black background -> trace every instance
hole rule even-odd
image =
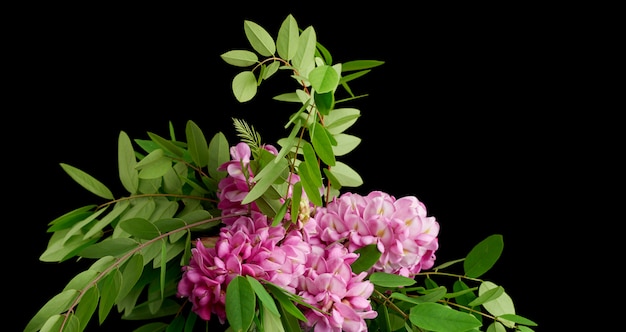
[[[572,72],[581,22],[562,21],[562,11],[527,7],[458,8],[454,7],[363,7],[358,10],[336,5],[316,6],[260,5],[252,6],[155,7],[40,6],[21,10],[12,31],[11,68],[15,74],[7,91],[14,103],[10,107],[12,118],[4,127],[12,133],[4,165],[12,175],[10,185],[12,215],[7,222],[12,229],[10,248],[20,248],[21,255],[12,255],[11,275],[17,275],[17,286],[11,289],[18,308],[18,330],[85,265],[73,262],[49,264],[37,260],[47,245],[46,223],[75,208],[102,201],[76,185],[61,169],[58,163],[68,163],[92,174],[119,195],[125,194],[117,179],[116,154],[118,133],[125,131],[132,138],[147,138],[147,131],[167,137],[169,120],[182,138],[186,121],[193,120],[207,133],[223,131],[232,143],[236,140],[230,117],[242,118],[255,127],[268,143],[287,135],[282,126],[294,107],[271,100],[271,96],[294,89],[293,80],[283,75],[264,82],[254,100],[240,105],[231,94],[230,81],[240,70],[223,62],[218,55],[232,49],[249,49],[243,30],[243,20],[255,21],[275,36],[282,21],[291,12],[302,29],[312,24],[318,37],[338,62],[361,59],[385,60],[385,64],[353,83],[354,93],[370,95],[351,104],[363,113],[350,132],[363,139],[361,145],[343,160],[361,173],[365,185],[353,191],[364,193],[380,189],[395,196],[416,195],[440,224],[438,263],[463,257],[477,242],[492,234],[503,234],[505,247],[501,259],[486,277],[503,286],[515,303],[518,313],[540,324],[536,331],[550,331],[554,297],[567,259],[574,254],[563,244],[572,226],[571,209],[582,209],[585,203],[571,199],[584,193],[578,173],[582,161],[594,157],[586,151],[589,126],[585,116],[571,110],[586,98],[569,89],[581,71]],[[111,317],[101,330],[117,327],[119,322]],[[130,330],[131,324],[116,328],[120,331]],[[583,229],[570,236],[585,237]]]

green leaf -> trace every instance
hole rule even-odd
[[[350,71],[354,71],[373,68],[381,65],[384,64],[384,61],[374,60],[356,60],[352,61],[349,61],[342,64],[342,70],[343,72]]]
[[[188,224],[192,224],[212,218],[211,213],[205,210],[196,210],[185,214],[180,217],[184,222]],[[209,228],[214,226],[220,223],[220,220],[216,220],[211,222],[207,222],[207,224]],[[201,228],[198,229],[205,229],[201,226],[196,226]],[[195,229],[194,227],[192,230]]]
[[[281,317],[280,317],[282,324],[282,326],[287,329],[285,330],[288,332],[299,332],[301,331],[301,327],[300,322],[296,317],[288,312],[279,301],[279,309],[281,313]]]
[[[429,331],[438,332],[462,332],[471,330],[482,326],[482,323],[476,319],[473,315],[452,309],[440,304],[430,302],[417,305],[411,308],[409,314],[409,318],[412,323],[421,328]]]
[[[93,282],[94,280],[100,273],[99,271],[92,269],[88,269],[90,270],[83,271],[74,276],[67,284],[64,288],[64,290],[75,289],[81,289],[86,288],[89,284]]]
[[[274,96],[272,99],[279,101],[290,102],[301,103],[301,101],[296,92],[290,92],[288,93],[284,93]]]
[[[66,319],[66,315],[53,315],[42,325],[41,329],[37,329],[36,331],[46,332],[61,331],[66,331],[67,327],[66,329],[67,324],[65,323]],[[23,331],[26,332],[26,330]]]
[[[478,278],[492,268],[495,263],[499,258],[503,250],[503,235],[495,234],[490,236],[489,236],[476,245],[467,256],[463,265],[466,276],[472,278]]]
[[[334,90],[338,87],[340,75],[332,66],[326,65],[315,67],[311,72],[310,71],[308,78],[311,85],[316,92],[322,94],[335,91]]]
[[[537,326],[539,325],[535,322],[531,320],[521,316],[513,314],[504,314],[497,317],[500,318],[505,319],[508,321],[514,322],[518,324],[530,326]]]
[[[333,153],[332,147],[332,143],[330,135],[324,127],[324,126],[317,122],[313,126],[311,141],[317,155],[326,165],[331,166],[335,166],[336,162],[335,157]]]
[[[337,142],[337,146],[332,146],[333,152],[335,156],[342,156],[347,154],[355,149],[360,143],[361,139],[355,136],[341,133],[333,136]]]
[[[133,330],[133,332],[157,332],[166,331],[168,324],[161,322],[151,322]]]
[[[256,95],[257,91],[257,82],[253,72],[249,71],[243,71],[235,76],[232,82],[232,90],[236,99],[241,103],[246,102],[250,100]]]
[[[182,315],[177,315],[171,322],[168,327],[167,326],[166,332],[176,332],[183,331],[183,330],[185,326],[185,317]]]
[[[141,218],[133,218],[124,220],[119,223],[119,227],[133,236],[139,239],[151,240],[161,235],[157,227],[152,223],[145,219]]]
[[[155,221],[153,224],[159,231],[161,233],[165,233],[185,227],[187,224],[183,219],[177,218],[166,218],[164,219],[160,219]]]
[[[413,304],[425,303],[426,302],[432,302],[430,301],[425,301],[421,300],[421,296],[412,295],[410,296],[403,293],[393,292],[392,292],[389,297],[394,300],[398,300]]]
[[[162,302],[157,311],[152,310],[150,306],[151,302],[143,303],[137,306],[129,313],[124,316],[124,319],[131,320],[143,320],[154,319],[162,317],[171,316],[180,313],[181,309],[180,304],[169,298],[165,298]],[[152,300],[155,302],[157,300]]]
[[[363,247],[356,250],[355,251],[359,256],[351,265],[353,272],[357,274],[361,272],[366,271],[372,267],[379,259],[382,254],[377,248],[376,244],[372,244]]]
[[[166,242],[167,242],[164,238],[159,241],[161,244],[161,253],[160,260],[159,260],[161,265],[160,268],[160,291],[161,301],[164,297],[163,296],[165,289],[165,281],[167,269],[167,247]],[[156,258],[154,261],[154,267],[157,268],[159,267]]]
[[[456,280],[453,285],[454,294],[461,293],[461,295],[455,296],[455,300],[459,305],[466,306],[477,297],[470,287],[461,280]]]
[[[290,199],[288,199],[283,203],[281,203],[281,205],[279,209],[275,214],[273,217],[272,226],[276,226],[282,222],[285,217],[286,214],[289,206],[290,206]]]
[[[375,321],[381,332],[389,332],[394,331],[396,330],[392,329],[388,307],[385,305],[379,305],[375,308],[378,314],[376,318],[375,317]]]
[[[278,55],[282,58],[288,61],[292,59],[295,55],[297,51],[299,42],[299,31],[297,23],[295,19],[291,13],[286,18],[282,23],[279,30],[276,43]]]
[[[115,198],[114,197],[111,191],[103,184],[85,172],[77,168],[67,164],[61,162],[62,169],[75,181],[84,188],[90,192],[102,198],[111,200]]]
[[[133,199],[133,205],[128,209],[120,219],[121,220],[133,218],[139,218],[150,219],[156,209],[156,203],[157,199],[152,197],[137,197]],[[116,231],[121,229],[117,226]]]
[[[361,115],[359,110],[354,108],[339,108],[332,110],[330,114],[324,117],[324,123],[326,128],[331,135],[336,135],[342,133],[353,125]]]
[[[118,140],[118,172],[120,180],[125,189],[130,193],[133,194],[137,193],[139,180],[137,170],[135,169],[137,162],[131,140],[127,134],[121,131]]]
[[[64,237],[63,242],[65,242],[71,237],[78,234],[82,235],[85,230],[88,229],[89,224],[91,224],[100,215],[106,212],[107,208],[103,208],[93,213],[84,219],[79,222],[75,223],[66,233]],[[87,238],[84,235],[83,238]]]
[[[498,287],[490,289],[479,296],[468,304],[468,305],[472,307],[477,306],[489,301],[496,299],[504,293],[504,289],[500,286],[498,286]]]
[[[124,212],[125,212],[130,205],[130,203],[127,199],[123,201],[119,201],[114,205],[113,210],[93,224],[89,229],[83,236],[83,240],[89,239],[102,233],[104,228],[115,220]]]
[[[307,165],[309,163],[303,162],[299,165],[298,175],[301,177],[299,182],[304,190],[310,202],[317,206],[321,206],[323,204],[320,191],[320,186],[315,185],[317,181],[315,175],[311,174],[311,167]]]
[[[185,323],[184,332],[193,332],[194,330],[195,323],[197,320],[199,316],[196,314],[192,312],[191,312],[187,318]]]
[[[261,305],[262,321],[263,331],[281,332],[285,332],[281,319],[280,315],[277,311],[276,313],[268,308],[263,304]]]
[[[341,188],[341,184],[339,180],[332,174],[328,168],[324,168],[323,170],[324,174],[328,180],[328,182],[332,187],[332,189],[336,190],[340,190]],[[332,197],[328,197],[329,199]]]
[[[269,195],[267,190],[263,195],[255,200],[255,204],[256,203],[260,211],[269,218],[275,218],[279,213],[279,211],[283,209],[284,204],[277,198],[272,198],[270,193]],[[269,192],[275,191],[270,187]]]
[[[252,323],[256,307],[256,297],[253,289],[247,279],[241,276],[237,276],[227,285],[225,304],[226,302],[226,315],[232,331],[237,332],[243,332],[248,331]]]
[[[507,314],[515,314],[515,308],[512,300],[510,296],[504,291],[499,297],[493,300],[483,303],[482,305],[488,312],[494,316],[501,316]],[[479,297],[483,294],[487,293],[491,290],[500,287],[492,282],[486,281],[481,283],[479,287]],[[511,321],[505,319],[501,319],[502,324],[508,327],[513,328],[515,324]]]
[[[439,286],[434,288],[426,290],[423,295],[419,297],[419,301],[420,303],[427,302],[436,302],[444,298],[446,294],[447,290],[445,286]]]
[[[464,258],[460,258],[462,259],[458,259],[450,261],[445,262],[432,268],[432,269],[436,270],[440,270],[446,268],[455,264],[463,262],[466,259]]]
[[[255,184],[250,191],[242,201],[241,204],[247,204],[253,201],[262,196],[275,181],[279,178],[281,174],[287,170],[289,166],[287,160],[283,158],[279,158],[277,163],[271,162],[269,163],[256,175],[254,180],[256,181],[258,177],[261,177],[259,181]]]
[[[375,285],[383,287],[402,287],[414,285],[416,281],[414,279],[394,274],[382,272],[374,272],[369,276],[369,281]]]
[[[65,235],[69,230],[64,230],[53,233],[46,249],[39,258],[42,262],[59,262],[67,260],[99,240],[97,237],[87,239],[83,239],[83,237],[80,233],[74,236],[69,239],[65,239]]]
[[[80,328],[81,324],[75,314],[71,313],[68,313],[69,316],[66,324],[63,331],[71,332],[75,331],[78,332]],[[47,331],[41,331],[44,332],[49,332]]]
[[[101,296],[100,300],[100,304],[98,308],[99,322],[101,325],[105,320],[111,310],[119,293],[121,282],[121,274],[118,270],[114,270],[101,280],[98,284],[100,291]]]
[[[534,330],[526,326],[521,325],[517,325],[519,326],[516,326],[516,331],[523,332],[534,332]],[[494,322],[494,324],[498,323],[499,324],[498,322]],[[490,331],[489,331],[487,332],[492,332]],[[498,331],[496,332],[501,332],[499,331]]]
[[[80,329],[85,330],[88,322],[90,321],[97,307],[99,298],[99,293],[97,287],[93,286],[86,290],[83,295],[75,311],[75,315],[78,320],[80,324]]]
[[[183,195],[183,182],[182,178],[186,178],[188,169],[186,165],[178,161],[174,161],[174,165],[168,169],[162,178],[162,182],[161,187],[163,193],[177,195]]]
[[[276,73],[280,68],[281,62],[277,61],[272,61],[267,67],[262,77],[264,78],[262,79],[268,79]]]
[[[208,145],[205,137],[202,131],[196,123],[190,120],[186,124],[186,137],[188,146],[188,150],[195,164],[199,167],[204,167],[208,165],[209,159],[209,154]]]
[[[168,298],[163,298],[163,292],[162,285],[163,281],[162,274],[162,270],[158,267],[154,267],[153,274],[147,289],[147,300],[145,303],[150,313],[154,313],[161,310],[163,305]],[[158,241],[154,243],[159,248],[158,254],[162,254],[162,241]]]
[[[47,232],[53,232],[67,228],[72,227],[76,222],[80,221],[94,213],[92,209],[98,205],[86,205],[88,206],[81,207],[66,213],[50,222],[47,224],[50,226],[47,230]]]
[[[163,149],[158,149],[151,152],[136,164],[136,169],[139,170],[139,175],[138,175],[140,179],[152,179],[159,178],[163,176],[170,170],[172,162],[170,158],[165,156]]]
[[[300,206],[302,194],[302,183],[299,181],[293,185],[292,196],[290,201],[292,214],[291,212],[291,222],[295,224],[298,220],[300,212]],[[292,212],[297,210],[297,213]]]
[[[292,59],[292,65],[297,68],[301,76],[307,77],[309,72],[314,68],[315,64],[314,58],[316,49],[316,34],[314,28],[311,26],[309,26],[301,33],[299,38],[298,47],[296,53]]]
[[[329,64],[327,65],[332,65],[333,61],[332,55],[330,53],[326,48],[325,46],[318,42],[317,44],[316,42],[316,57],[319,57],[323,59],[324,63]]]
[[[372,70],[365,70],[356,72],[346,75],[342,75],[340,79],[340,84],[344,86],[348,86],[347,85],[346,83],[361,77],[370,72]],[[352,93],[349,94],[353,95]]]
[[[127,238],[111,238],[109,237],[81,251],[80,254],[81,257],[90,258],[99,258],[107,256],[114,256],[123,254],[135,248],[138,244],[137,242],[131,239]]]
[[[301,127],[298,123],[295,123],[287,138],[283,138],[278,141],[278,143],[281,147],[281,148],[275,158],[283,158],[290,152],[295,151],[295,145],[300,140],[295,138]]]
[[[121,269],[122,275],[121,283],[116,302],[122,299],[128,295],[128,294],[138,282],[143,272],[143,256],[140,254],[135,254],[125,263],[122,270]]]
[[[181,158],[184,156],[185,150],[174,143],[170,140],[164,138],[151,132],[148,132],[148,135],[152,141],[156,144],[156,148],[152,149],[152,152],[158,148],[163,150],[169,155]]]
[[[343,162],[337,161],[334,167],[332,167],[329,171],[339,182],[341,186],[350,187],[357,187],[363,184],[363,181],[359,174],[350,167]]]
[[[280,317],[280,314],[273,299],[261,283],[256,279],[250,276],[246,276],[246,278],[250,284],[256,295],[264,306],[264,308],[268,310],[274,314]]]
[[[306,322],[307,320],[303,313],[295,306],[292,298],[286,294],[284,289],[274,285],[268,282],[267,286],[269,291],[278,302],[281,306],[281,310],[282,310],[290,315],[283,314],[283,316],[292,316],[302,321]]]
[[[31,319],[25,328],[23,332],[34,332],[38,331],[50,317],[60,314],[68,310],[73,301],[79,296],[79,292],[74,289],[70,289],[56,295],[47,302]]]
[[[225,177],[226,172],[221,172],[217,170],[223,163],[230,161],[230,148],[226,136],[221,132],[217,132],[212,138],[209,144],[209,160],[207,166],[209,174],[213,179],[219,180]]]
[[[239,67],[248,67],[258,63],[258,56],[254,53],[250,51],[244,50],[232,50],[224,53],[219,56],[227,63]]]
[[[315,106],[319,112],[323,115],[329,115],[332,109],[334,108],[335,102],[334,92],[330,92],[322,93],[315,92],[314,94]]]
[[[245,19],[244,24],[244,32],[253,49],[263,56],[269,57],[274,55],[276,50],[276,46],[272,37],[265,29],[256,23]]]
[[[168,263],[173,259],[179,257],[179,254],[185,250],[185,241],[179,241],[172,243],[168,242],[166,239],[162,239],[160,242],[164,245],[165,249],[160,256],[155,257],[153,261],[153,265],[155,268],[159,266],[163,263]]]
[[[304,163],[299,164],[299,169],[306,168],[308,169],[313,186],[317,189],[321,188],[323,185],[323,181],[320,169],[318,163],[316,155],[312,145],[305,141],[302,141],[302,151],[304,159]]]
[[[107,271],[111,266],[116,265],[117,265],[116,260],[116,258],[112,256],[106,256],[99,259],[95,262],[89,267],[89,270],[93,270],[98,272],[101,273]]]
[[[433,289],[439,287],[437,283],[431,278],[426,278],[424,281],[424,283],[427,289]]]

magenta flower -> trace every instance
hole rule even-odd
[[[373,191],[366,196],[350,193],[345,193],[333,201],[325,208],[320,208],[316,213],[320,239],[326,243],[339,242],[344,244],[351,252],[370,244],[376,244],[381,256],[379,260],[368,272],[379,271],[402,275],[407,277],[418,273],[423,269],[429,269],[434,265],[435,253],[438,248],[438,239],[439,225],[434,217],[428,217],[425,205],[415,197],[409,196],[398,199],[386,193],[379,191]]]
[[[192,304],[192,310],[204,320],[209,321],[214,313],[223,325],[226,321],[225,300],[225,293],[226,289],[225,280],[227,275],[226,271],[216,268],[213,263],[213,258],[215,254],[214,248],[208,248],[204,246],[202,242],[198,240],[195,247],[191,250],[192,256],[188,266],[182,267],[183,275],[177,286],[177,295],[182,298],[186,296]]]
[[[265,215],[253,212],[252,217],[242,216],[236,219],[231,226],[223,226],[214,247],[205,247],[202,241],[197,240],[188,266],[183,267],[183,274],[178,286],[178,297],[187,297],[192,304],[192,310],[198,314],[202,319],[209,320],[212,314],[216,314],[222,324],[226,321],[225,308],[225,291],[231,280],[238,276],[251,276],[260,280],[292,280],[291,276],[285,275],[285,271],[279,271],[287,261],[287,253],[277,244],[285,237],[285,229],[281,226],[270,226]]]
[[[312,328],[316,331],[341,331],[358,332],[367,330],[365,319],[375,318],[378,314],[372,310],[369,298],[375,287],[365,279],[370,272],[381,271],[408,276],[433,266],[438,245],[437,238],[439,226],[434,218],[428,217],[424,205],[413,196],[398,199],[377,190],[365,196],[351,193],[342,194],[325,207],[313,207],[303,191],[299,211],[287,211],[283,221],[290,224],[273,226],[254,203],[245,205],[240,204],[254,185],[249,145],[242,142],[230,149],[232,160],[223,164],[219,169],[229,174],[218,183],[218,206],[223,216],[241,212],[245,215],[223,218],[224,224],[213,245],[197,240],[189,265],[183,268],[183,275],[178,287],[178,295],[190,299],[193,311],[207,321],[214,313],[223,324],[226,320],[225,309],[225,289],[236,276],[248,276],[271,282],[300,297],[318,310],[305,307],[301,308],[308,320],[303,327]],[[381,253],[380,259],[370,270],[356,275],[350,266],[359,256],[353,251],[374,243]],[[294,184],[300,180],[298,174],[290,174],[286,197],[291,197]],[[298,213],[297,223],[291,223],[291,213]],[[276,148],[265,146],[272,153],[277,154]]]
[[[372,310],[369,298],[375,287],[368,281],[363,280],[368,275],[365,271],[357,275],[352,272],[351,264],[359,255],[349,252],[346,248],[338,243],[334,243],[328,247],[312,246],[313,252],[308,256],[305,275],[301,278],[299,294],[306,302],[320,310],[315,310],[307,307],[301,308],[308,321],[304,324],[309,327],[314,327],[314,331],[340,331],[358,332],[367,330],[365,320],[377,317],[377,312]]]
[[[220,171],[225,171],[229,174],[219,182],[217,194],[219,201],[217,206],[222,212],[223,216],[251,211],[260,211],[254,202],[245,206],[240,204],[249,192],[254,183],[252,181],[254,174],[250,166],[251,151],[249,146],[245,142],[241,142],[230,148],[231,160],[221,165],[218,169]],[[271,145],[265,145],[262,147],[271,153],[276,155],[279,152]],[[237,217],[225,217],[222,221],[229,226]]]

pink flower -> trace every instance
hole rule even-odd
[[[377,317],[377,312],[372,310],[369,298],[374,289],[373,284],[364,280],[368,273],[354,274],[350,265],[358,257],[356,253],[351,253],[342,245],[335,243],[328,247],[312,246],[313,252],[308,256],[305,275],[301,278],[299,295],[308,303],[320,310],[316,310],[306,307],[301,308],[307,319],[306,326],[314,327],[314,331],[346,331],[353,332],[366,331],[367,327],[364,319],[368,319]]]
[[[207,321],[211,319],[212,314],[216,314],[223,325],[226,321],[225,304],[225,287],[226,271],[216,268],[213,264],[213,258],[215,254],[214,248],[206,248],[199,239],[196,243],[196,247],[191,250],[192,256],[188,266],[182,267],[183,275],[177,286],[177,295],[180,297],[187,297],[192,304],[192,310],[202,318]]]
[[[183,274],[178,286],[178,297],[188,297],[192,305],[192,310],[205,320],[209,320],[213,313],[217,315],[221,323],[225,323],[225,291],[231,280],[238,276],[251,276],[260,280],[277,280],[279,275],[288,280],[294,279],[288,275],[285,278],[285,271],[280,271],[287,261],[289,255],[278,244],[285,237],[285,230],[281,225],[272,227],[268,224],[267,217],[260,213],[253,213],[252,217],[242,216],[236,219],[231,226],[223,226],[214,247],[205,247],[202,241],[197,240],[188,266],[183,267]],[[293,250],[288,251],[292,254]]]
[[[241,202],[250,191],[251,184],[247,180],[252,177],[252,172],[249,166],[251,153],[249,146],[242,142],[230,148],[231,160],[218,167],[218,171],[225,171],[229,174],[219,182],[218,187],[217,194],[219,201],[217,206],[222,212],[222,216],[238,213],[247,212],[248,207],[241,206]],[[222,220],[225,224],[230,225],[237,217],[229,217]]]
[[[218,171],[225,171],[229,174],[219,182],[217,194],[219,201],[217,206],[222,212],[223,216],[240,213],[244,213],[250,210],[255,211],[260,211],[254,202],[243,207],[241,203],[247,195],[254,184],[252,180],[254,176],[254,174],[250,166],[251,158],[251,151],[249,145],[243,142],[241,142],[230,148],[231,160],[219,166]],[[276,155],[279,152],[271,145],[264,145],[263,148]],[[225,217],[222,221],[229,226],[237,217]]]
[[[327,207],[318,209],[315,217],[318,221],[319,237],[323,242],[328,243],[338,242],[344,244],[351,252],[370,244],[376,244],[382,256],[369,272],[380,271],[402,275],[407,277],[418,273],[423,269],[429,269],[434,265],[435,253],[438,248],[438,239],[439,225],[434,217],[428,217],[426,209],[423,203],[413,196],[408,196],[398,199],[386,193],[379,191],[373,191],[366,196],[350,193],[345,193],[329,203]]]
[[[379,271],[410,276],[433,266],[438,245],[437,238],[440,227],[435,219],[427,216],[425,206],[412,195],[398,199],[380,191],[373,191],[366,196],[350,193],[343,194],[324,207],[314,207],[303,192],[298,211],[287,211],[283,224],[273,226],[255,204],[240,204],[254,185],[250,147],[242,142],[230,149],[232,160],[221,165],[218,169],[229,173],[218,184],[218,207],[224,216],[235,213],[244,214],[226,218],[217,238],[212,242],[197,241],[188,266],[183,267],[183,276],[178,285],[178,296],[189,298],[194,312],[207,321],[214,314],[225,324],[225,289],[236,276],[248,276],[271,282],[300,297],[318,311],[302,305],[301,309],[308,321],[304,324],[315,331],[339,331],[359,332],[368,330],[364,319],[376,318],[377,312],[372,310],[370,299],[374,286],[366,278],[369,273]],[[355,274],[350,266],[358,257],[355,250],[374,243],[382,254],[379,261],[368,271]],[[285,198],[291,197],[293,187],[300,179],[297,174],[290,174]],[[263,147],[274,154],[279,153],[272,145]],[[297,223],[291,223],[291,213],[298,213]]]

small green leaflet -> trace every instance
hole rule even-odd
[[[254,291],[248,280],[242,276],[237,276],[228,284],[226,292],[226,315],[231,329],[235,332],[243,332],[248,331],[252,323],[256,307],[256,296]]]
[[[90,175],[83,171],[73,166],[64,163],[60,163],[61,166],[66,173],[80,185],[86,189],[90,192],[102,198],[111,200],[115,198],[112,193],[106,186],[96,179]]]
[[[495,263],[499,258],[503,250],[503,237],[499,234],[494,234],[486,238],[474,247],[467,256],[463,265],[466,276],[473,278],[478,278],[488,271]]]

